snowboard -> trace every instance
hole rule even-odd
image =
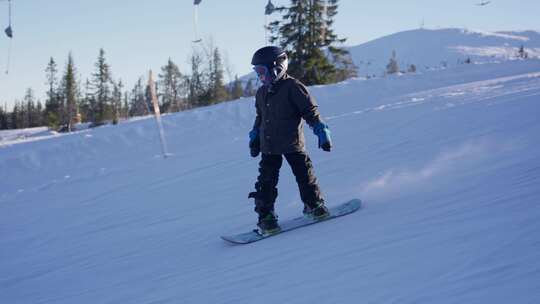
[[[243,233],[221,236],[222,239],[233,244],[246,244],[262,240],[274,236],[296,229],[310,225],[322,222],[349,214],[353,213],[361,208],[361,201],[358,199],[352,199],[352,200],[336,206],[329,208],[329,216],[319,219],[315,219],[304,216],[279,221],[280,231],[270,234],[264,234],[258,229]]]

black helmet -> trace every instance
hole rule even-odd
[[[287,56],[284,50],[278,47],[274,46],[268,46],[261,48],[255,52],[252,58],[251,65],[265,65],[271,68],[274,67],[276,60],[281,57]]]
[[[273,77],[275,81],[279,80],[286,73],[288,66],[288,60],[287,55],[285,51],[279,47],[275,46],[268,46],[261,48],[255,52],[252,58],[251,65],[263,65],[272,71]]]

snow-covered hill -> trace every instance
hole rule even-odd
[[[496,62],[516,59],[519,48],[523,45],[529,57],[540,58],[540,33],[535,31],[509,32],[486,32],[447,28],[449,29],[419,29],[400,32],[349,48],[354,62],[359,68],[359,75],[363,76],[370,75],[380,76],[384,71],[394,50],[401,69],[406,70],[409,65],[414,64],[419,70],[434,69],[461,64],[469,58],[474,62]]]
[[[540,58],[540,32],[534,31],[513,31],[487,32],[453,28],[444,28],[442,29],[419,29],[399,32],[370,41],[359,45],[348,47],[352,58],[358,69],[359,76],[379,77],[385,73],[388,64],[394,50],[401,71],[407,71],[409,66],[414,64],[418,71],[431,70],[452,67],[463,64],[469,59],[474,63],[490,63],[516,60],[519,49],[522,45],[529,58]],[[256,83],[256,76],[253,72],[241,77],[241,80],[245,83],[250,79]]]
[[[219,238],[220,234],[251,229],[256,219],[247,196],[257,175],[257,160],[249,157],[246,138],[254,117],[253,98],[249,98],[163,117],[172,157],[162,160],[154,120],[148,119],[0,147],[0,303],[446,303],[540,303],[540,103],[540,61],[530,60],[478,65],[463,65],[443,70],[368,80],[357,79],[334,85],[311,87],[332,130],[336,149],[329,154],[316,149],[314,135],[306,134],[317,174],[330,206],[356,196],[364,200],[365,208],[355,214],[245,246],[229,246]],[[277,211],[282,219],[300,214],[302,207],[293,176],[287,165],[283,165]]]

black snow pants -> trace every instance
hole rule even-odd
[[[282,155],[268,154],[262,154],[259,166],[259,174],[255,186],[256,192],[250,193],[250,197],[255,198],[255,211],[262,217],[269,213],[274,211],[274,204],[278,195],[277,187],[279,176],[279,172],[282,165],[283,159]],[[283,155],[289,164],[296,178],[301,198],[304,204],[312,208],[317,205],[318,202],[323,201],[322,195],[315,176],[312,163],[306,152],[302,151],[285,154]]]

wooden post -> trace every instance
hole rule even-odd
[[[167,159],[168,153],[165,137],[163,128],[161,120],[161,116],[157,96],[154,79],[153,78],[153,74],[151,70],[150,69],[149,76],[149,85],[154,112],[159,133],[160,137],[161,144],[163,156],[163,157]]]

